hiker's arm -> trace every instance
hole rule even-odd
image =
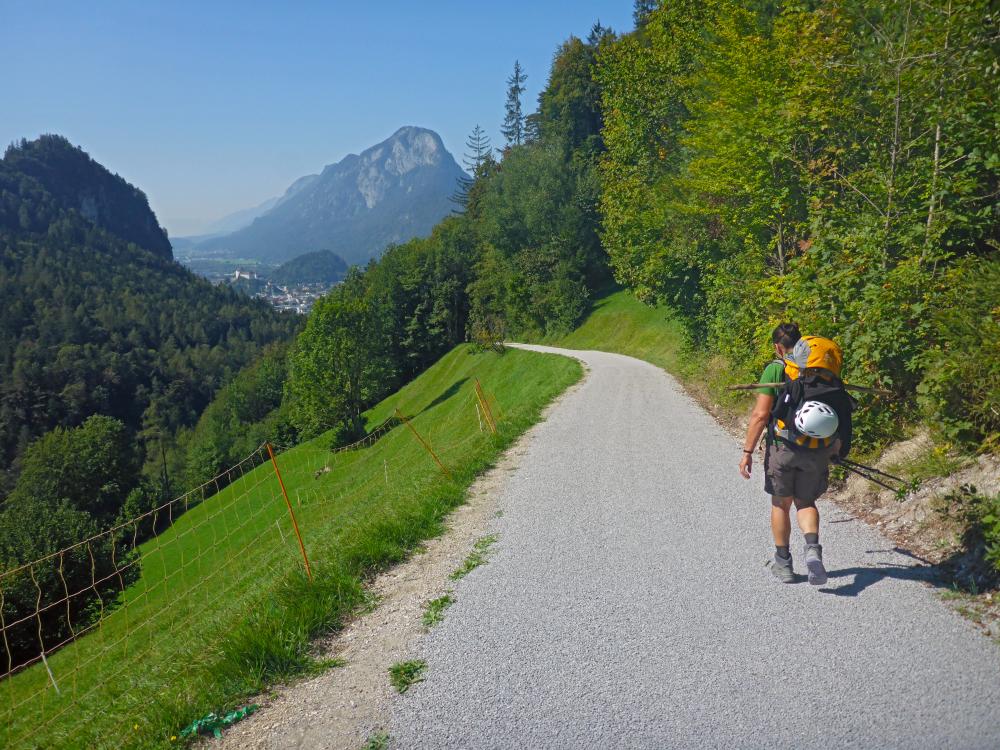
[[[740,465],[740,473],[749,480],[752,467],[752,457],[761,436],[768,423],[774,398],[765,394],[759,394],[750,417]]]

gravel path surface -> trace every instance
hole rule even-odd
[[[428,661],[427,679],[393,701],[390,735],[399,748],[1000,748],[1000,650],[936,599],[920,566],[863,523],[824,503],[822,534],[830,582],[824,587],[778,584],[763,565],[771,553],[767,501],[759,475],[748,483],[737,475],[740,447],[659,368],[624,356],[593,352],[575,352],[591,369],[588,379],[539,426],[499,499],[503,515],[491,525],[500,538],[491,560],[455,585],[457,602],[414,654]],[[796,572],[803,572],[800,533],[793,532]]]

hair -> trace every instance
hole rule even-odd
[[[802,336],[796,323],[789,322],[778,325],[774,330],[772,334],[772,343],[779,344],[786,349],[792,349]]]

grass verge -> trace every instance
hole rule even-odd
[[[280,454],[278,461],[312,565],[313,581],[307,579],[272,468],[261,464],[175,521],[169,529],[141,547],[142,576],[98,630],[53,653],[47,661],[61,690],[56,694],[44,665],[37,665],[0,684],[0,745],[11,748],[120,748],[177,747],[169,739],[196,717],[231,710],[270,684],[320,669],[309,648],[316,636],[334,630],[365,601],[363,581],[407,557],[424,540],[442,533],[444,517],[465,499],[466,489],[514,440],[539,419],[545,405],[583,374],[579,364],[569,359],[513,350],[501,356],[461,345],[425,373],[366,414],[368,425],[378,425],[398,407],[451,471],[448,479],[404,426],[398,426],[371,447],[330,457],[326,435]],[[504,409],[497,437],[479,430],[472,388],[476,377]]]

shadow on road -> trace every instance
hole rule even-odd
[[[839,596],[856,596],[869,587],[887,578],[902,580],[912,580],[935,584],[941,584],[940,571],[928,561],[904,548],[896,547],[890,550],[868,550],[869,554],[892,552],[903,555],[917,561],[918,565],[887,564],[879,566],[852,567],[827,572],[831,580],[853,576],[853,580],[840,586],[821,588],[819,592]]]
[[[932,569],[921,566],[889,565],[872,567],[855,567],[829,571],[828,575],[831,580],[853,576],[853,581],[840,586],[821,588],[821,593],[831,594],[839,596],[857,596],[867,588],[887,578],[902,580],[914,580],[931,583],[935,583],[937,577]]]

